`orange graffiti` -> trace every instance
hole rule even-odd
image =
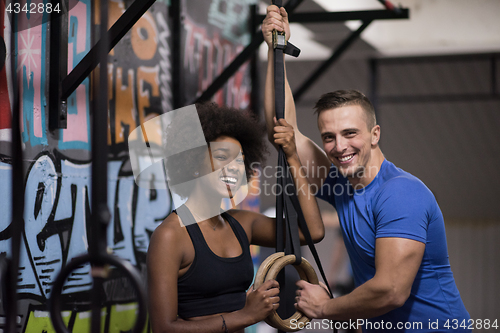
[[[158,34],[154,20],[150,13],[146,12],[131,29],[131,42],[132,48],[137,57],[142,60],[149,60],[153,58],[156,53],[158,43],[157,39]]]
[[[141,124],[146,120],[144,118],[146,113],[144,108],[150,107],[150,94],[149,90],[145,89],[145,83],[147,83],[151,86],[151,90],[152,95],[157,97],[160,96],[159,83],[159,67],[158,65],[154,67],[148,67],[142,66],[137,69],[137,74],[138,102],[138,108],[139,120]]]
[[[115,144],[123,142],[128,139],[128,134],[137,127],[135,116],[135,107],[136,107],[134,99],[134,70],[128,70],[128,86],[123,86],[122,68],[118,67],[116,70],[115,95]]]

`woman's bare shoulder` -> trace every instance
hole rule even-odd
[[[183,241],[183,239],[187,234],[186,230],[177,214],[172,211],[165,219],[154,231],[151,237],[150,242],[150,246],[156,244],[165,246],[167,241],[170,245],[178,244]]]

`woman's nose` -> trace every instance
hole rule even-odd
[[[236,160],[237,159],[235,159],[228,163],[228,166],[227,164],[226,169],[233,171],[237,170],[238,166]]]

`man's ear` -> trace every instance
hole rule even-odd
[[[380,139],[380,126],[378,125],[376,125],[372,128],[371,133],[371,145],[373,146],[377,145]]]

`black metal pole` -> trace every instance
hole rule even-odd
[[[107,162],[108,152],[107,139],[108,117],[108,79],[107,66],[108,52],[107,48],[101,48],[99,56],[100,65],[98,75],[99,82],[93,88],[94,108],[92,115],[92,192],[92,232],[98,232],[92,236],[99,241],[93,242],[89,245],[89,252],[94,255],[106,252],[106,238],[104,234],[110,217],[109,209],[107,205]],[[107,34],[108,12],[107,1],[101,1],[100,16],[101,16],[100,29],[100,43],[107,46],[108,40]]]
[[[182,13],[182,7],[181,0],[172,0],[169,11],[172,27],[172,83],[173,81],[172,90],[172,99],[173,109],[177,109],[183,107],[185,102],[184,89],[183,67],[182,54],[182,24],[183,20]]]
[[[373,58],[369,60],[370,74],[370,95],[371,93],[370,99],[374,108],[376,114],[377,116],[378,104],[378,63],[377,59]]]
[[[61,15],[54,11],[50,14],[51,16],[49,28],[49,53],[49,87],[48,95],[49,115],[49,129],[52,130],[60,128],[67,128],[67,108],[66,99],[61,99],[61,96],[63,87],[61,83],[67,74],[68,68],[68,9],[67,0],[60,2],[63,9]]]
[[[289,17],[289,21],[295,23],[322,23],[342,22],[350,20],[359,20],[364,21],[369,20],[392,19],[404,19],[409,18],[409,8],[400,8],[398,13],[386,10],[368,10],[358,11],[324,12],[310,12],[290,13]],[[257,19],[261,21],[265,18],[265,15],[258,15]]]
[[[92,241],[90,242],[89,251],[90,255],[95,258],[99,257],[101,253],[106,253],[106,231],[110,218],[110,213],[107,204],[107,160],[108,150],[107,141],[108,107],[108,81],[107,66],[109,38],[107,31],[108,23],[108,2],[100,0],[100,45],[103,45],[99,49],[99,84],[94,86],[94,105],[96,106],[93,111],[92,127],[92,221],[91,229],[92,231]],[[99,275],[94,273],[100,270],[93,267],[94,285],[91,292],[92,305],[91,332],[100,332],[101,328],[101,300],[103,296],[102,289],[102,284],[103,280]]]
[[[493,54],[490,59],[491,67],[491,92],[494,97],[497,93],[497,66],[496,61],[497,63],[497,57]]]
[[[17,286],[21,243],[21,239],[24,227],[24,199],[25,191],[22,144],[21,140],[20,101],[19,81],[17,77],[16,64],[16,57],[13,53],[11,58],[13,90],[12,121],[11,144],[12,166],[12,219],[10,227],[11,231],[11,259],[7,271],[7,275],[8,287],[4,289],[7,294],[5,299],[8,304],[3,304],[3,308],[7,315],[5,328],[5,332],[12,333],[17,331],[17,303],[18,299],[17,290]],[[17,15],[12,14],[13,28],[17,23]],[[12,33],[12,40],[14,40],[16,33]]]
[[[260,105],[259,86],[260,88],[258,65],[258,54],[255,52],[251,58],[250,67],[251,86],[250,109],[256,117],[260,114]],[[257,5],[250,5],[250,20],[249,24],[250,28],[250,31],[255,31],[259,25],[256,19],[258,9]],[[252,40],[256,36],[252,35]]]
[[[294,95],[294,100],[297,102],[307,90],[316,80],[320,76],[325,73],[329,66],[333,64],[340,56],[360,35],[368,26],[373,20],[369,20],[362,23],[363,24],[346,39],[345,39],[333,53],[331,57],[318,67],[313,74],[311,74],[307,80],[299,87],[297,91]]]

